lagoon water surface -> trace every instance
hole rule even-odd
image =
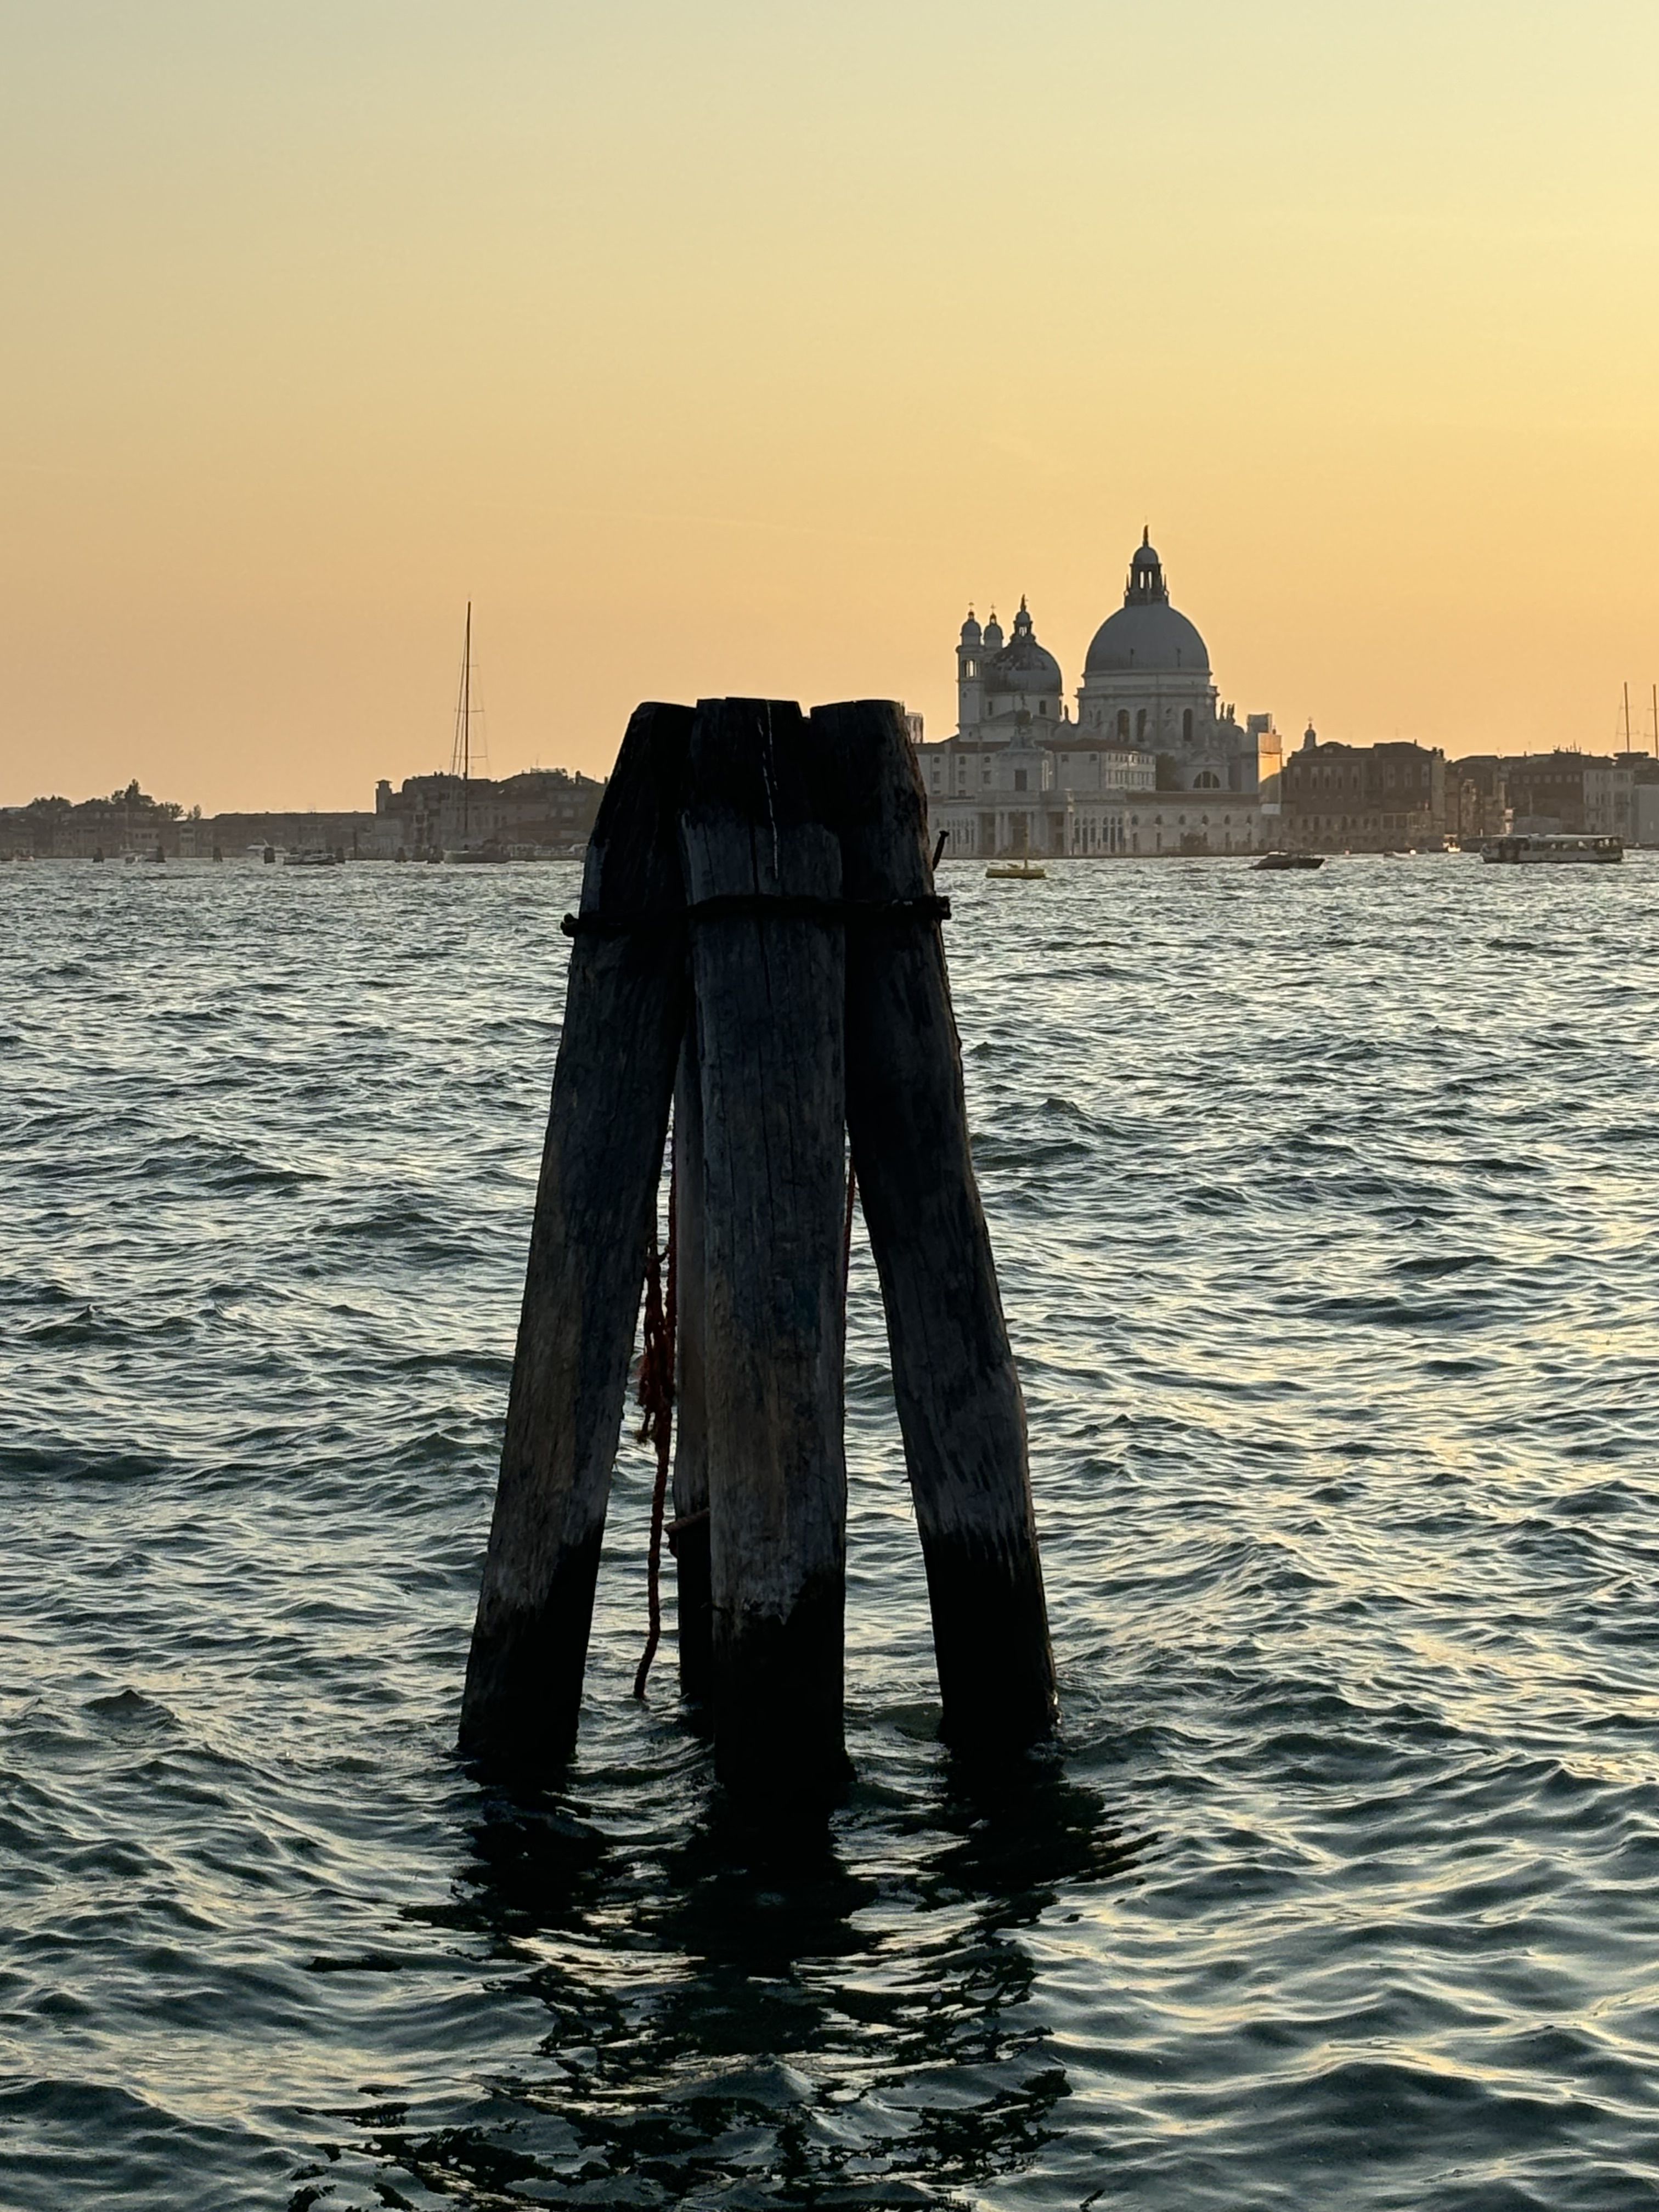
[[[987,1805],[963,1790],[937,1745],[925,1605],[867,1252],[856,1248],[851,1290],[849,1735],[858,1786],[819,1847],[762,1857],[724,1825],[702,1745],[677,1714],[671,1642],[636,1705],[649,1466],[630,1438],[617,1474],[579,1765],[562,1796],[517,1802],[475,1784],[452,1754],[558,1021],[574,870],[34,866],[0,872],[0,2203],[10,2212],[264,2207],[927,2207],[1622,2212],[1659,2203],[1659,865],[1639,854],[1621,870],[1493,870],[1461,858],[1334,861],[1317,876],[1262,876],[1224,861],[1074,865],[1028,886],[947,868],[950,946],[979,1166],[1024,1384],[1066,1723],[1061,1754]]]

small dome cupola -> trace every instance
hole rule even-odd
[[[993,609],[990,617],[982,632],[982,641],[985,650],[988,653],[1000,651],[1005,642],[1004,634]]]
[[[1318,741],[1316,729],[1310,718],[1302,741],[1302,750],[1313,750],[1317,748]]]
[[[966,618],[961,628],[960,642],[965,647],[977,647],[981,644],[983,634],[970,606]]]
[[[1142,544],[1133,553],[1125,592],[1125,606],[1169,602],[1169,594],[1158,555],[1150,545],[1150,531],[1144,527]]]

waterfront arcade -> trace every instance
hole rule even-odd
[[[933,830],[950,833],[946,851],[962,857],[1026,854],[1097,856],[1257,851],[1275,842],[1279,742],[1270,714],[1252,714],[1243,726],[1218,699],[1204,641],[1194,624],[1171,605],[1159,557],[1146,536],[1133,558],[1122,605],[1099,627],[1088,649],[1074,714],[1066,701],[1060,663],[1039,641],[1024,599],[1006,637],[994,614],[982,628],[970,611],[957,644],[958,724],[952,738],[917,747]]]

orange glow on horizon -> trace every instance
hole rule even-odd
[[[0,94],[7,298],[0,804],[143,784],[188,805],[372,806],[374,781],[447,765],[463,607],[471,598],[492,769],[606,766],[635,701],[728,691],[902,697],[940,735],[953,719],[954,639],[968,601],[1011,615],[1023,591],[1070,688],[1146,521],[1180,605],[1204,631],[1224,700],[1360,743],[1403,734],[1456,751],[1613,744],[1622,682],[1644,709],[1659,665],[1659,428],[1654,409],[1653,82],[1659,19],[1648,6],[1407,0],[1386,10],[1210,0],[1150,13],[1096,0],[1042,0],[1015,19],[980,4],[623,0],[600,15],[541,0],[226,10],[204,0],[20,10]]]

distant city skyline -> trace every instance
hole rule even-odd
[[[10,328],[0,452],[9,524],[0,593],[0,804],[142,782],[206,808],[353,805],[376,781],[447,765],[463,609],[470,597],[494,771],[556,762],[603,774],[636,700],[732,692],[901,697],[939,733],[953,722],[952,637],[970,601],[1009,620],[1024,592],[1072,671],[1147,522],[1236,698],[1273,708],[1281,730],[1471,750],[1611,746],[1626,680],[1643,712],[1659,668],[1659,450],[1650,386],[1659,310],[1652,228],[1659,14],[1635,0],[1402,0],[1387,9],[1206,0],[1158,10],[1043,0],[1014,17],[983,4],[635,0],[596,14],[550,0],[262,10],[200,0],[25,0],[8,11],[0,96],[0,180],[19,216],[0,240]]]

